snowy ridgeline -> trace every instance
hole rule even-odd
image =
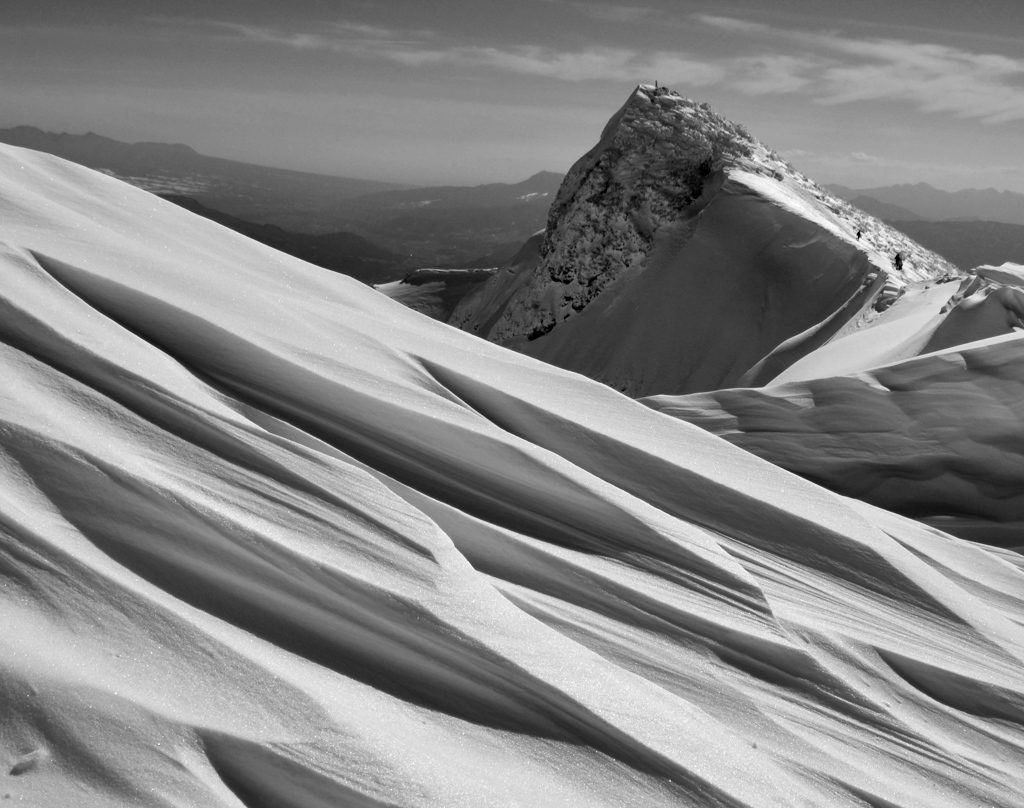
[[[813,328],[822,340],[864,309],[889,305],[909,283],[931,283],[959,275],[955,267],[884,223],[852,207],[802,175],[738,126],[707,107],[660,88],[640,86],[608,123],[598,143],[570,169],[551,208],[547,228],[535,260],[508,267],[462,297],[448,321],[463,330],[603,382],[631,396],[689,393],[734,386],[752,367],[785,342]]]
[[[0,146],[0,637],[1,746],[10,772],[2,791],[25,805],[396,806],[1015,806],[1024,792],[1024,577],[1020,555],[971,544],[816,487],[713,436],[586,380],[427,319],[346,278],[281,255],[110,178],[31,152]]]

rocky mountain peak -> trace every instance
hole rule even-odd
[[[549,217],[549,240],[574,200],[582,196],[590,200],[596,192],[604,203],[621,197],[623,201],[646,204],[654,215],[664,216],[676,213],[700,196],[704,179],[725,161],[751,156],[761,146],[741,127],[716,114],[708,104],[695,102],[664,88],[641,84],[605,127],[599,143],[577,162],[564,180]]]
[[[606,125],[598,143],[569,170],[549,211],[547,227],[530,259],[508,265],[458,303],[448,323],[484,338],[599,380],[631,396],[729,387],[783,343],[807,331],[802,350],[836,332],[850,316],[866,321],[892,304],[910,283],[925,283],[957,274],[955,268],[903,235],[818,186],[737,125],[699,103],[657,86],[639,85]],[[787,349],[786,362],[800,352]]]
[[[559,322],[586,307],[603,289],[626,271],[639,268],[647,259],[656,232],[686,217],[688,209],[696,210],[708,180],[727,164],[737,164],[773,175],[786,165],[741,127],[713,111],[707,103],[698,103],[662,87],[640,84],[604,129],[600,141],[570,169],[551,208],[537,272],[556,285],[537,299],[522,301],[527,305],[508,308],[490,338],[502,342],[523,336],[531,340],[548,332]]]

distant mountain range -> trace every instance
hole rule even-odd
[[[472,187],[433,187],[423,188],[280,169],[201,155],[184,144],[126,143],[91,133],[80,135],[50,133],[27,125],[0,130],[0,142],[49,153],[98,170],[157,194],[190,198],[205,208],[257,224],[275,225],[297,234],[335,235],[345,230],[373,241],[386,251],[401,255],[406,269],[428,266],[456,267],[498,265],[515,254],[523,241],[546,224],[548,209],[563,176],[544,171],[516,184],[495,183]]]
[[[840,185],[826,185],[834,194],[855,204],[858,197],[868,197],[886,205],[895,205],[912,212],[921,218],[933,220],[982,220],[1024,225],[1024,194],[990,189],[968,189],[952,192],[941,190],[926,183],[916,183],[864,189],[854,189]]]
[[[163,198],[197,214],[280,251],[325,268],[345,274],[371,285],[398,280],[406,276],[409,270],[402,256],[379,247],[362,236],[348,232],[321,234],[295,233],[271,224],[256,224],[210,208],[189,197],[161,193]]]
[[[374,193],[351,200],[342,208],[340,220],[344,226],[396,251],[409,253],[423,266],[465,267],[468,263],[480,267],[478,257],[488,254],[501,259],[488,264],[493,267],[514,255],[525,240],[547,225],[548,211],[564,176],[551,172],[539,172],[522,182],[513,184],[498,183],[472,187],[446,186]]]
[[[0,130],[0,142],[49,153],[109,174],[151,192],[189,196],[217,210],[258,222],[273,222],[287,227],[298,222],[308,225],[300,229],[311,231],[328,229],[326,218],[346,200],[369,193],[405,187],[394,184],[280,169],[202,155],[184,144],[126,143],[92,133],[81,135],[47,132],[29,125]],[[319,213],[325,216],[325,221],[305,219],[309,215]]]
[[[923,217],[912,211],[894,204],[886,203],[872,197],[861,195],[847,201],[868,214],[887,221],[924,221],[927,217]]]
[[[940,254],[959,267],[965,270],[988,264],[997,266],[1006,262],[1024,263],[1024,226],[990,221],[955,221],[889,220],[889,223],[929,249]]]

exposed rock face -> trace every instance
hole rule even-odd
[[[519,263],[514,273],[502,272],[460,303],[448,322],[492,341],[599,380],[633,396],[706,390],[731,384],[785,340],[815,327],[825,336],[843,325],[836,311],[851,317],[883,296],[894,299],[905,281],[953,275],[954,267],[813,184],[739,127],[702,105],[661,88],[640,86],[605,128],[599,143],[570,169],[553,204],[536,261]],[[889,260],[899,250],[905,259],[903,270],[895,270]]]
[[[713,112],[708,105],[690,101],[661,88],[639,87],[623,108],[609,121],[598,144],[570,169],[551,208],[536,275],[543,281],[522,292],[491,331],[490,340],[502,343],[523,335],[532,340],[551,330],[555,324],[582,310],[625,270],[641,267],[652,248],[655,232],[675,220],[701,196],[707,178],[724,159],[750,155],[757,145],[744,130]],[[452,324],[463,327],[471,321],[471,311],[458,312]]]
[[[740,129],[709,109],[665,91],[641,89],[608,125],[599,144],[572,167],[550,211],[548,232],[541,247],[540,275],[545,273],[555,287],[524,296],[525,306],[508,309],[492,335],[499,343],[525,334],[531,339],[551,329],[558,322],[583,309],[624,271],[642,266],[652,248],[656,232],[676,220],[701,196],[707,178],[724,159],[749,155],[757,145]]]

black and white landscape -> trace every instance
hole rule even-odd
[[[597,43],[584,52],[461,41],[371,4],[330,10],[299,4],[285,16],[260,2],[186,20],[98,5],[78,34],[101,41],[104,25],[125,36],[125,60],[141,30],[215,36],[221,55],[255,42],[269,71],[284,83],[291,60],[354,59],[351,70],[378,57],[445,82],[491,70],[531,82],[591,93],[610,70],[658,66],[681,82],[641,82],[604,97],[603,123],[577,122],[588,143],[570,160],[513,176],[394,177],[370,154],[365,173],[267,167],[243,150],[219,158],[149,139],[66,134],[45,120],[0,122],[0,310],[0,800],[26,806],[214,806],[228,808],[367,806],[1020,807],[1024,784],[1024,252],[969,266],[939,243],[962,225],[1011,227],[1018,191],[940,192],[911,183],[853,185],[837,159],[822,178],[699,93],[786,96],[828,91],[836,107],[884,102],[842,96],[825,71],[881,64],[895,87],[948,62],[975,84],[952,111],[979,127],[1020,127],[1016,56],[967,50],[969,42],[1003,43],[987,28],[955,46],[888,10],[912,69],[870,25],[844,37],[810,17],[810,2],[685,16],[665,5],[536,3],[538,16]],[[677,20],[738,50],[730,57],[605,47],[600,30],[667,29]],[[61,26],[26,5],[0,33],[44,40]],[[461,160],[480,150],[469,118],[451,120]],[[425,4],[466,36],[472,24],[439,3]],[[938,3],[934,24],[969,25],[957,10]],[[505,38],[533,30],[493,15]],[[1013,10],[993,3],[992,20],[1008,26]],[[267,138],[280,96],[267,94]],[[956,170],[997,171],[999,161]]]

